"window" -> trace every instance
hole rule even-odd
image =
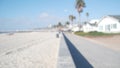
[[[113,29],[113,24],[109,25],[111,26],[111,29]]]
[[[105,30],[108,31],[112,30],[110,29],[110,25],[109,24],[105,26]]]
[[[99,30],[103,30],[103,26],[99,26]]]
[[[113,24],[113,29],[116,29],[117,28],[117,24]]]

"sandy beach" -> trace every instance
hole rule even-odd
[[[60,39],[58,38],[56,38],[56,32],[24,32],[26,33],[22,32],[24,33],[15,33],[11,35],[7,34],[0,34],[0,68],[56,68],[58,52],[59,50]]]

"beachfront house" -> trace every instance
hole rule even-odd
[[[82,28],[83,32],[86,32],[97,31],[97,25],[99,20],[91,20],[91,21],[83,25]]]
[[[74,32],[80,31],[80,28],[78,24],[73,24],[72,29],[70,29]]]
[[[68,30],[72,31],[73,32],[81,31],[80,30],[80,29],[78,25],[79,24],[71,24],[67,25]]]
[[[98,32],[111,33],[119,33],[120,31],[120,15],[109,15],[104,17],[99,21],[98,26],[98,31],[97,29]]]

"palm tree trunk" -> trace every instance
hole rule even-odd
[[[86,18],[86,23],[88,23],[88,15]]]
[[[80,17],[80,12],[79,15],[79,20],[78,25],[81,25],[81,23],[80,20],[81,22]]]
[[[79,25],[79,30],[81,30],[82,24],[81,17],[80,19],[81,15],[79,12],[79,20],[78,27]]]

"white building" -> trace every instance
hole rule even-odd
[[[74,24],[71,30],[74,32],[80,31],[80,26],[79,28],[78,24]]]
[[[88,23],[84,24],[82,28],[83,32],[86,32],[97,31],[97,25],[99,20],[92,20]]]
[[[70,30],[74,32],[79,31],[80,31],[80,29],[78,25],[79,24],[71,24],[67,25],[68,30]]]
[[[110,16],[106,16],[101,19],[98,24],[98,31],[97,29],[98,32],[111,33],[119,33],[120,31],[120,15],[108,15]]]

